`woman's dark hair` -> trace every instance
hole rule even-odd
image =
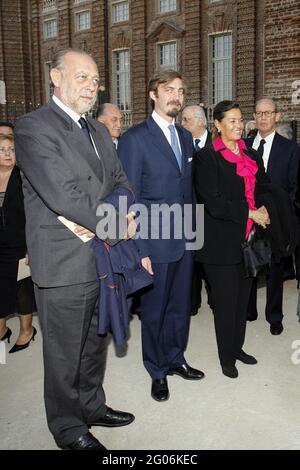
[[[216,120],[221,121],[225,117],[225,113],[233,109],[240,109],[239,103],[229,100],[224,100],[220,102],[214,107],[213,114],[213,119]],[[214,124],[213,128],[212,133],[213,140],[218,137],[218,133],[217,129]]]

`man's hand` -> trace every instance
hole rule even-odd
[[[143,267],[149,274],[153,275],[154,273],[152,268],[152,264],[150,259],[149,257],[145,257],[141,259],[141,263]]]
[[[96,237],[95,236],[95,234],[89,230],[84,227],[80,226],[81,225],[76,225],[76,226],[75,230],[76,234],[81,235],[79,236],[85,235],[90,238]]]
[[[134,219],[136,214],[133,212],[131,212],[126,215],[127,221],[127,230],[124,236],[124,240],[127,240],[134,237],[136,233],[137,226]]]

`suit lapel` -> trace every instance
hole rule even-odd
[[[147,123],[149,131],[153,137],[153,144],[159,149],[160,153],[162,153],[165,158],[167,158],[170,162],[177,170],[180,174],[180,170],[176,158],[172,149],[163,132],[153,119],[151,116],[147,119]]]
[[[275,164],[276,166],[276,161],[278,157],[278,153],[280,153],[280,144],[278,141],[278,136],[276,132],[273,140],[269,157],[268,162],[267,169],[266,171],[268,175],[272,175],[274,170]]]
[[[175,124],[177,132],[179,137],[181,149],[182,157],[182,172],[181,170],[182,175],[184,175],[186,171],[187,163],[187,159],[189,156],[186,147],[186,141],[185,141],[182,129],[178,124]]]
[[[68,142],[72,142],[72,147],[74,146],[77,154],[79,153],[82,158],[91,168],[95,174],[102,183],[103,179],[103,165],[101,159],[101,152],[99,148],[99,144],[97,136],[94,128],[92,125],[92,131],[91,133],[99,154],[100,160],[98,158],[95,152],[89,142],[86,142],[86,137],[82,133],[80,127],[75,123],[71,117],[67,114],[52,100],[49,101],[49,106],[56,114],[59,119],[63,132],[65,135]],[[91,124],[89,120],[89,125]]]

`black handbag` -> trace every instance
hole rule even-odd
[[[246,277],[256,277],[262,269],[270,265],[272,252],[270,242],[268,239],[259,237],[256,231],[252,229],[247,240],[242,244],[242,248],[244,265]]]

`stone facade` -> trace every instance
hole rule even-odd
[[[8,118],[13,120],[24,112],[34,109],[47,101],[50,91],[48,70],[53,52],[59,48],[73,46],[81,48],[93,54],[100,71],[102,90],[99,94],[99,101],[116,100],[116,80],[113,58],[114,51],[129,50],[130,60],[131,116],[134,123],[142,120],[150,112],[146,89],[149,78],[158,67],[158,48],[161,43],[176,41],[177,51],[177,68],[185,76],[188,86],[187,103],[202,103],[210,110],[212,106],[211,37],[223,33],[232,34],[232,98],[240,102],[246,119],[250,120],[256,99],[264,95],[272,96],[277,100],[285,121],[299,120],[300,82],[300,37],[299,32],[300,10],[299,0],[177,0],[177,10],[159,13],[158,8],[159,0],[129,0],[129,21],[113,22],[112,18],[113,6],[121,0],[12,0],[8,2],[0,2],[0,79],[6,83],[7,104],[0,104],[1,118]],[[90,10],[91,28],[78,32],[75,27],[76,14]],[[44,39],[44,21],[57,19],[57,37]]]

